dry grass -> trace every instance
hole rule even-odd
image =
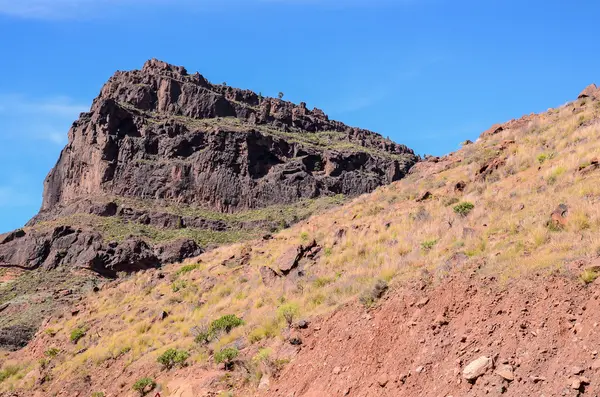
[[[518,129],[509,129],[464,147],[453,158],[463,159],[436,173],[418,172],[397,183],[378,190],[279,233],[272,240],[227,246],[204,254],[193,267],[170,266],[165,269],[166,278],[158,279],[155,272],[140,273],[104,291],[89,301],[85,318],[59,319],[49,325],[56,334],[51,340],[66,341],[74,328],[84,327],[89,331],[74,345],[65,345],[64,352],[54,359],[52,375],[57,382],[65,381],[101,366],[108,359],[124,360],[127,366],[139,368],[156,365],[156,358],[170,348],[189,351],[192,365],[211,365],[211,354],[242,340],[250,344],[248,360],[260,351],[264,352],[285,333],[288,325],[277,309],[295,307],[294,317],[309,317],[328,312],[359,297],[379,280],[386,280],[390,287],[426,275],[430,282],[441,282],[454,264],[449,259],[457,253],[465,254],[468,262],[479,263],[481,272],[505,281],[524,276],[560,271],[567,262],[577,258],[596,256],[600,241],[600,197],[599,170],[586,174],[578,171],[580,164],[600,155],[599,108],[593,103],[576,102],[541,115]],[[296,283],[282,282],[274,287],[264,287],[258,271],[261,266],[273,266],[278,258],[292,246],[304,244],[313,238],[324,248],[318,261],[306,268],[306,276]],[[194,328],[228,314],[234,314],[244,319],[244,324],[204,346],[195,342]],[[548,228],[549,215],[561,202],[569,206],[568,224],[562,229]],[[474,178],[482,163],[498,156],[506,157],[506,163],[484,181]],[[250,265],[240,268],[221,266],[223,261],[252,247]],[[413,200],[425,191],[431,191],[433,198],[420,203]],[[459,181],[469,181],[464,192],[455,192],[453,187]],[[501,142],[513,139],[517,142],[501,152],[497,149]],[[473,203],[468,211],[454,211],[455,204]],[[163,310],[169,314],[165,320],[156,320]],[[340,239],[340,228],[346,232]]]

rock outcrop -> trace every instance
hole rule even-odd
[[[94,227],[98,222],[82,226],[77,220],[78,216],[117,219],[121,224],[146,226],[158,230],[200,229],[218,232],[257,227],[257,222],[241,222],[233,227],[222,220],[169,212],[164,209],[170,205],[199,208],[226,214],[275,205],[289,205],[301,200],[336,195],[355,196],[402,178],[418,158],[405,146],[396,144],[374,133],[331,120],[319,109],[309,110],[304,103],[297,105],[279,99],[265,98],[251,91],[211,84],[199,74],[188,74],[185,68],[150,59],[141,70],[116,73],[105,85],[87,113],[82,113],[69,132],[69,141],[46,180],[41,212],[26,225],[32,230],[18,232],[24,236],[8,235],[10,241],[0,244],[0,265],[29,269],[76,265],[104,274],[143,269],[160,265],[161,261],[181,260],[200,251],[188,241],[184,248],[168,248],[169,255],[160,254],[165,248],[148,246],[148,232],[122,236],[119,242],[104,241],[103,234]]]
[[[107,195],[152,199],[164,199],[211,208],[222,212],[292,203],[302,199],[336,194],[355,195],[369,192],[379,186],[402,178],[416,160],[412,151],[368,131],[349,127],[337,121],[332,121],[319,109],[308,110],[304,103],[297,105],[279,99],[263,98],[253,92],[210,83],[199,74],[190,75],[183,69],[152,59],[139,71],[117,72],[102,89],[100,96],[95,100],[89,113],[83,113],[69,133],[69,142],[46,181],[42,213],[71,205],[83,197]]]

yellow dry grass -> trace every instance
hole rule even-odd
[[[598,181],[600,170],[582,174],[578,169],[600,155],[600,109],[595,102],[578,101],[540,115],[517,129],[508,129],[463,148],[452,157],[460,160],[435,173],[417,172],[401,181],[354,200],[349,204],[312,218],[278,234],[272,240],[232,245],[209,252],[198,258],[198,265],[178,273],[182,265],[173,265],[163,269],[167,277],[159,279],[154,271],[134,275],[88,299],[86,317],[57,319],[48,325],[57,335],[46,339],[61,341],[66,350],[53,361],[52,382],[64,382],[83,373],[91,373],[110,359],[124,360],[127,366],[139,367],[157,364],[156,357],[169,348],[185,349],[192,354],[189,363],[209,366],[211,353],[240,340],[247,342],[253,349],[248,360],[261,349],[269,348],[280,336],[287,325],[277,315],[277,308],[286,303],[298,304],[301,318],[324,314],[356,298],[380,278],[392,285],[425,276],[431,283],[442,282],[454,254],[463,253],[470,261],[482,264],[479,271],[503,281],[534,274],[541,276],[560,269],[570,260],[598,255],[600,247],[600,185]],[[306,267],[306,276],[296,283],[282,282],[272,287],[264,286],[259,273],[260,266],[274,266],[278,258],[291,247],[306,243],[314,238],[323,249],[318,261]],[[234,314],[244,319],[244,324],[205,347],[194,342],[194,328],[227,314]],[[547,227],[551,212],[561,203],[569,206],[568,223],[564,228]],[[485,180],[476,180],[476,173],[483,163],[497,157],[506,158],[505,164]],[[239,268],[223,267],[222,262],[252,247],[250,265]],[[459,202],[473,202],[474,209],[466,216],[457,215],[452,207]],[[84,326],[87,334],[76,345],[66,343],[72,330]],[[1,383],[0,388],[26,386],[13,378],[10,383]],[[465,192],[455,192],[454,185],[460,181],[467,181]],[[423,202],[414,201],[427,190],[433,197]],[[503,151],[497,148],[505,140],[516,140]],[[169,316],[161,321],[156,318],[164,310]],[[22,368],[34,368],[35,364],[21,363]],[[339,229],[345,229],[345,235],[339,239]]]

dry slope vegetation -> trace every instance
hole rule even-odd
[[[598,283],[600,247],[600,168],[600,103],[589,96],[555,109],[491,128],[475,143],[466,142],[458,152],[418,163],[407,178],[261,240],[216,249],[182,265],[174,265],[133,275],[124,281],[109,283],[59,317],[51,318],[26,349],[1,355],[0,389],[7,395],[132,396],[160,392],[162,396],[330,396],[562,395],[597,394],[600,390],[597,353]]]

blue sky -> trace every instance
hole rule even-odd
[[[0,192],[0,232],[19,227],[37,212],[41,202],[42,182],[67,140],[69,126],[100,91],[101,86],[115,70],[140,68],[147,59],[154,57],[198,71],[212,81],[250,89],[272,96],[282,90],[291,101],[304,101],[349,124],[371,129],[413,148],[418,154],[443,154],[456,149],[461,141],[475,138],[492,124],[562,104],[573,99],[588,84],[600,81],[600,42],[597,31],[600,2],[588,0],[571,1],[553,0],[275,0],[0,0]]]

